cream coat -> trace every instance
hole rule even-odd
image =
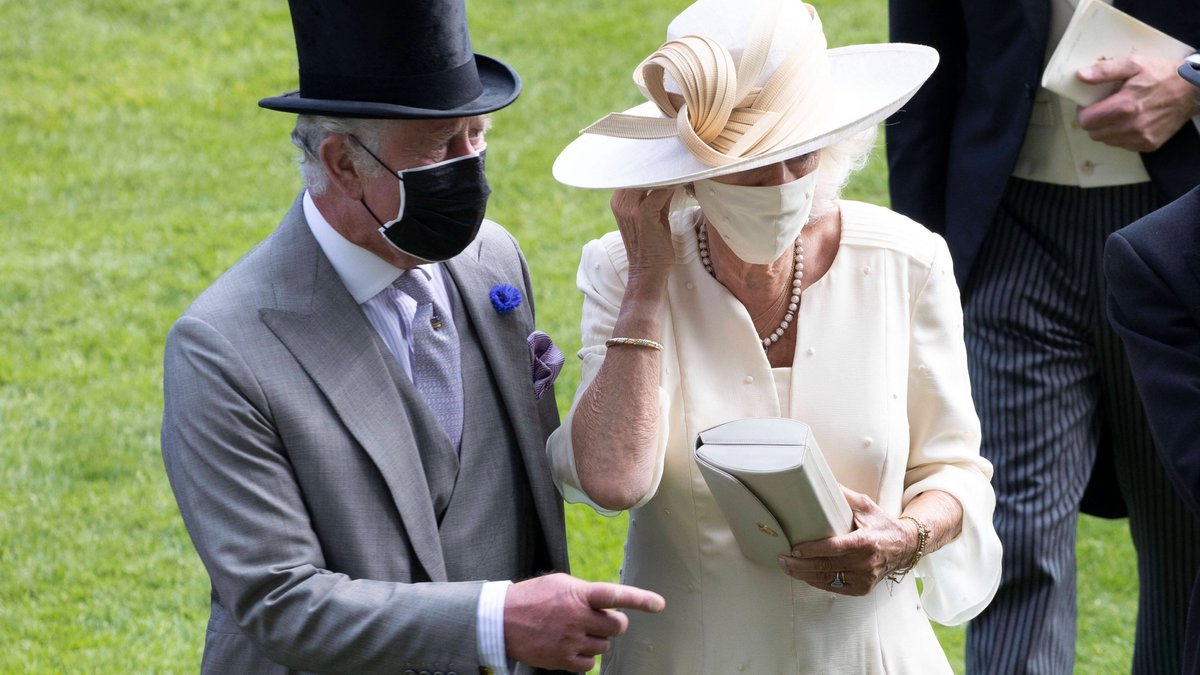
[[[975,616],[991,599],[999,581],[1001,548],[991,523],[994,500],[990,464],[979,456],[979,428],[968,383],[959,296],[943,239],[890,210],[854,202],[841,202],[844,232],[830,271],[805,291],[795,326],[799,338],[791,371],[790,408],[782,411],[771,370],[746,310],[699,263],[693,229],[686,224],[673,228],[677,262],[669,283],[660,397],[661,447],[652,491],[631,511],[622,581],[661,593],[667,609],[660,615],[630,614],[630,628],[604,662],[604,673],[922,673],[951,672],[928,619],[954,625]],[[941,489],[955,496],[964,506],[963,534],[917,566],[925,588],[920,598],[912,574],[893,588],[883,582],[865,597],[837,596],[743,558],[689,451],[698,431],[730,420],[755,416],[788,416],[808,422],[840,483],[874,498],[888,514],[899,515],[905,502],[926,489]],[[628,262],[618,233],[611,233],[585,246],[577,280],[584,296],[581,394],[600,369],[624,291]],[[579,486],[570,439],[571,418],[547,442],[556,481],[568,501],[591,503]]]

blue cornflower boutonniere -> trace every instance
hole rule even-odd
[[[521,292],[516,288],[510,285],[504,284],[498,284],[493,286],[489,294],[489,298],[493,306],[498,313],[503,314],[507,313],[520,306],[523,300]]]

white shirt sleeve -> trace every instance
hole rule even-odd
[[[504,609],[507,590],[512,581],[490,581],[483,585],[479,600],[477,615],[477,640],[478,658],[481,665],[490,668],[494,675],[509,675],[509,666],[505,648],[504,625]]]

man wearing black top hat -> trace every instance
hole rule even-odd
[[[1107,281],[1107,309],[1110,322],[1121,337],[1157,448],[1174,488],[1196,516],[1200,518],[1200,186],[1175,201],[1110,235],[1105,246],[1104,270]],[[1200,582],[1192,587],[1185,639],[1184,674],[1200,674]],[[1178,70],[1183,77],[1200,88],[1200,56],[1193,56]]]
[[[545,461],[544,441],[558,421],[551,383],[563,356],[534,326],[529,272],[513,237],[483,216],[489,190],[483,166],[488,113],[510,104],[520,92],[520,78],[502,62],[471,52],[463,3],[322,2],[291,0],[299,63],[300,90],[259,102],[265,108],[299,114],[292,140],[301,148],[305,188],[276,230],[203,293],[174,325],[165,349],[163,459],[185,523],[212,581],[211,608],[201,671],[208,673],[349,672],[430,673],[528,672],[536,668],[586,670],[628,622],[614,607],[659,611],[662,597],[631,587],[583,582],[561,573],[567,569],[562,507]]]

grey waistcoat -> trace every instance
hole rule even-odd
[[[540,531],[520,450],[490,370],[478,344],[478,336],[466,313],[454,284],[449,284],[455,324],[460,338],[464,400],[463,440],[457,455],[431,412],[411,417],[418,427],[417,437],[439,441],[421,444],[419,448],[438,523],[448,580],[517,580],[531,576],[547,563],[536,533]],[[387,361],[394,378],[408,378],[392,358]]]

